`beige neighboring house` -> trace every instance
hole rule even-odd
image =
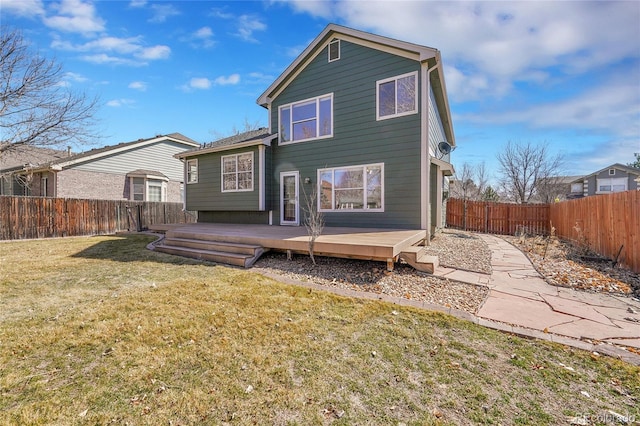
[[[0,164],[0,195],[18,195],[67,198],[98,199],[175,202],[183,202],[184,165],[174,155],[199,146],[199,143],[179,133],[173,133],[91,150],[74,155],[68,151],[45,150],[31,147],[13,153]]]

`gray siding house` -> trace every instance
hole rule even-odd
[[[98,199],[181,202],[183,191],[183,164],[174,155],[200,145],[196,142],[178,133],[172,133],[101,148],[75,154],[58,155],[48,161],[38,162],[38,158],[30,158],[18,165],[0,170],[0,190],[2,195],[18,195],[91,199]]]
[[[198,222],[252,223],[297,226],[303,224],[306,202],[311,196],[318,210],[323,212],[326,225],[359,227],[433,230],[443,225],[444,191],[445,179],[453,173],[449,156],[455,141],[444,80],[442,61],[438,50],[331,24],[326,27],[287,69],[266,90],[256,102],[268,111],[269,127],[223,139],[176,155],[185,162],[186,209],[198,212]]]
[[[630,190],[636,190],[640,189],[640,169],[631,167],[617,163],[575,180],[571,184],[571,193],[575,198],[600,194],[605,194]]]

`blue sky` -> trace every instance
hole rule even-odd
[[[634,152],[640,152],[640,1],[581,2],[577,1],[536,2],[326,1],[166,1],[0,0],[1,24],[18,28],[39,53],[54,57],[64,66],[66,86],[100,96],[100,132],[106,135],[96,146],[109,145],[176,131],[203,143],[228,135],[246,122],[267,125],[267,113],[255,100],[329,22],[440,49],[443,60],[457,147],[453,154],[454,165],[485,163],[491,175],[497,172],[496,155],[507,142],[547,143],[565,157],[565,175],[587,174],[617,162],[631,163]]]

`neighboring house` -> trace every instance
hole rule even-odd
[[[571,183],[571,193],[574,197],[587,196],[640,189],[640,184],[638,180],[640,177],[640,169],[631,167],[618,163],[616,163],[591,174],[575,180]]]
[[[196,142],[178,133],[173,133],[100,148],[77,154],[66,154],[61,157],[39,161],[35,158],[23,161],[20,165],[0,169],[0,190],[2,195],[23,195],[68,198],[157,201],[181,202],[183,191],[183,164],[173,155],[200,145]]]
[[[445,177],[452,175],[449,150],[437,149],[440,142],[451,148],[455,143],[440,54],[436,49],[391,39],[331,24],[326,27],[301,54],[267,89],[257,100],[269,113],[269,127],[223,139],[175,156],[184,160],[186,169],[186,209],[198,212],[198,222],[226,222],[283,225],[303,225],[306,197],[312,197],[327,226],[342,226],[433,230],[443,225],[443,188]]]
[[[538,185],[534,196],[532,202],[545,203],[551,203],[576,198],[574,191],[576,187],[574,183],[577,180],[581,179],[581,176],[553,176],[541,180]]]

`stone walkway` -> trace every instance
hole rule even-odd
[[[519,334],[553,341],[620,357],[635,364],[640,363],[640,356],[619,346],[623,346],[640,349],[640,302],[633,298],[601,293],[593,293],[549,285],[534,268],[528,258],[519,250],[501,238],[489,235],[478,235],[486,241],[492,252],[492,275],[488,275],[439,267],[434,275],[471,283],[486,285],[490,288],[490,295],[476,314],[478,324]]]

